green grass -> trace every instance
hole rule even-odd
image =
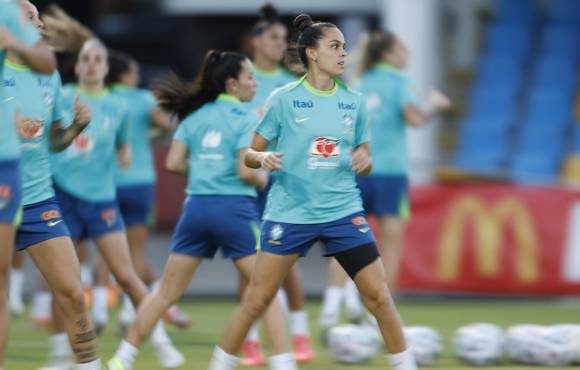
[[[475,322],[492,322],[505,327],[519,323],[555,324],[555,323],[578,322],[578,305],[564,304],[553,302],[531,302],[527,301],[510,303],[487,301],[433,300],[416,301],[403,301],[399,306],[402,315],[407,325],[428,325],[438,330],[445,339],[445,352],[437,362],[427,368],[452,370],[473,369],[460,363],[453,357],[450,346],[450,339],[455,329],[462,325]],[[194,321],[194,325],[187,333],[170,327],[169,332],[175,343],[188,359],[183,369],[205,370],[214,344],[220,339],[223,328],[233,308],[233,301],[204,301],[190,302],[180,305],[190,314]],[[36,369],[43,365],[47,355],[46,343],[47,333],[32,327],[27,319],[17,318],[12,320],[12,333],[5,366],[6,370],[29,370]],[[365,366],[345,366],[334,363],[323,349],[318,347],[319,355],[315,362],[300,368],[307,370],[383,370],[388,368],[387,362],[381,355]],[[104,359],[109,359],[120,341],[117,331],[115,315],[113,312],[110,325],[99,339],[99,348]],[[151,370],[160,368],[148,344],[143,348],[134,370]],[[312,333],[316,335],[316,322],[319,306],[318,301],[308,305],[310,314]],[[517,366],[502,362],[500,370],[530,369],[530,366]],[[485,366],[478,369],[492,369]]]

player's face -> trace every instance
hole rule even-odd
[[[234,93],[241,101],[246,102],[252,100],[256,92],[257,83],[253,75],[253,67],[251,61],[247,59],[242,62],[242,67],[238,77]]]
[[[397,37],[396,40],[391,50],[387,54],[387,58],[389,59],[389,63],[400,69],[406,68],[408,61],[408,50],[404,43]]]
[[[344,36],[338,28],[333,27],[323,29],[323,37],[318,40],[318,48],[313,50],[312,55],[315,60],[310,62],[314,64],[322,71],[326,72],[331,76],[338,76],[342,74],[344,70],[345,59],[347,54],[345,47],[345,41]]]
[[[92,84],[103,82],[108,72],[107,54],[105,49],[99,44],[88,42],[82,49],[79,55],[75,71],[80,81]]]
[[[40,18],[39,13],[37,9],[33,4],[28,1],[21,0],[19,3],[21,10],[29,21],[36,29],[41,30],[44,28],[44,24]]]
[[[126,85],[132,87],[137,87],[139,83],[139,66],[137,63],[133,62],[130,65],[129,69],[125,74],[123,78]]]
[[[283,58],[287,48],[287,32],[286,27],[281,24],[276,23],[267,28],[262,34],[256,37],[254,45],[257,53],[261,53],[263,56],[272,61],[280,62]]]

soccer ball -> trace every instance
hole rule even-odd
[[[505,341],[503,331],[498,325],[487,323],[477,323],[464,326],[457,330],[453,338],[453,345],[456,356],[460,359],[469,364],[479,366],[495,364],[503,355],[503,350]]]
[[[349,324],[332,327],[328,334],[328,346],[330,354],[337,362],[349,364],[359,364],[368,361],[376,355],[381,346],[382,342],[376,331],[372,327],[360,325]]]
[[[574,325],[559,325],[550,327],[535,325],[525,325],[517,325],[509,328],[507,336],[508,340],[508,354],[511,359],[521,363],[534,365],[553,366],[562,366],[569,365],[578,359],[578,328]]]
[[[407,343],[412,349],[416,360],[419,365],[428,365],[434,362],[436,358],[440,355],[443,349],[442,339],[438,332],[432,328],[425,326],[414,326],[410,327],[405,327],[404,332]]]

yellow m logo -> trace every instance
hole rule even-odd
[[[516,279],[525,284],[531,284],[537,282],[540,277],[540,270],[538,258],[538,243],[534,223],[526,206],[518,199],[514,197],[506,197],[488,206],[479,197],[468,195],[457,198],[451,206],[442,230],[438,246],[437,274],[442,280],[449,281],[455,280],[459,277],[460,267],[460,257],[465,238],[466,227],[470,216],[474,219],[476,254],[475,268],[482,277],[493,277],[499,275],[500,263],[500,255],[504,234],[504,228],[507,224],[512,226],[516,251],[515,266]]]

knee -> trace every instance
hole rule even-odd
[[[55,299],[63,304],[59,305],[62,307],[67,307],[75,312],[84,312],[86,308],[85,298],[83,290],[80,284],[76,285],[72,285],[65,287],[61,289],[55,290]]]
[[[386,310],[392,310],[393,306],[392,300],[389,293],[387,289],[381,285],[374,288],[365,293],[363,297],[366,304],[371,312],[383,312]]]
[[[274,297],[262,292],[253,290],[249,290],[245,296],[243,302],[243,308],[251,318],[255,319],[259,318],[265,311]]]

